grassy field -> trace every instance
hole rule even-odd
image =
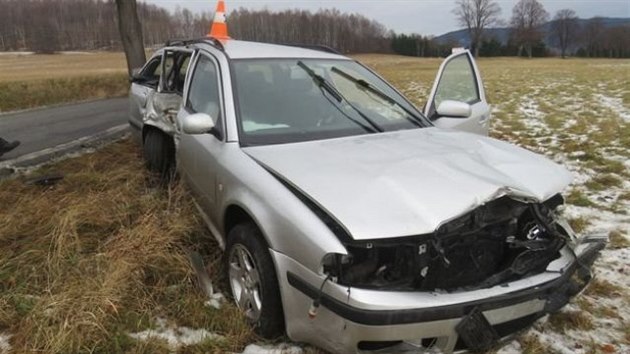
[[[94,99],[121,96],[126,94],[129,86],[124,55],[120,53],[105,53],[98,53],[41,55],[18,55],[4,54],[0,56],[0,112],[10,111],[80,100]]]
[[[143,168],[139,150],[131,141],[125,140],[91,154],[57,163],[16,179],[0,181],[0,353],[10,346],[16,352],[102,352],[163,353],[241,352],[249,343],[260,343],[233,306],[226,302],[218,309],[208,305],[196,284],[185,254],[195,248],[213,261],[213,280],[221,292],[228,292],[220,264],[220,253],[199,219],[183,186],[164,190],[155,186]],[[493,112],[492,135],[543,154],[567,166],[577,178],[569,191],[566,213],[579,233],[605,233],[611,235],[611,244],[596,265],[596,279],[586,293],[557,314],[537,324],[498,353],[622,353],[630,351],[630,219],[630,86],[630,61],[542,59],[538,60],[482,59],[480,65]],[[440,61],[364,54],[358,58],[373,67],[422,107]],[[30,184],[31,177],[62,171],[66,177],[56,185],[47,187]],[[142,340],[151,334],[156,339]]]

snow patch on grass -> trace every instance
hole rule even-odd
[[[549,330],[544,327],[547,318],[544,318],[536,324],[534,329],[529,332],[530,335],[534,335],[545,347],[548,351],[547,352],[551,353],[572,354],[585,353],[585,351],[577,349],[580,346],[579,341],[564,333],[564,334]]]
[[[8,51],[4,52],[0,52],[0,56],[18,56],[29,55],[33,55],[36,53],[29,51]]]
[[[498,354],[509,354],[520,353],[522,352],[522,348],[519,342],[515,340],[511,342],[504,346],[495,353]]]
[[[300,347],[292,345],[285,343],[277,345],[263,345],[251,344],[246,347],[242,354],[303,354],[304,350]]]
[[[532,97],[523,97],[518,107],[518,111],[522,117],[521,121],[526,128],[526,133],[531,136],[549,135],[550,130],[544,119],[546,115],[541,111],[538,103]]]
[[[11,335],[9,334],[0,333],[0,354],[6,354],[10,352],[12,348],[9,342]]]
[[[186,327],[177,327],[168,324],[166,319],[160,318],[156,319],[157,325],[157,329],[149,329],[141,332],[128,334],[129,336],[135,339],[145,341],[153,339],[163,340],[167,342],[169,347],[174,350],[184,346],[186,346],[198,344],[206,340],[220,340],[225,338],[223,336],[209,332],[203,329],[193,329]]]
[[[594,94],[594,98],[603,106],[608,108],[612,110],[618,114],[620,118],[627,122],[630,122],[630,109],[623,105],[623,99],[621,98],[612,97],[601,94]]]

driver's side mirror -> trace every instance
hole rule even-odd
[[[129,81],[133,83],[133,82],[137,82],[142,80],[142,69],[140,68],[135,68],[134,70],[133,68],[130,76]]]
[[[457,118],[469,118],[472,114],[472,108],[470,104],[462,102],[450,100],[443,100],[437,108],[436,112],[440,117]]]
[[[180,122],[181,129],[184,134],[194,135],[205,134],[211,131],[215,126],[214,119],[207,114],[203,113],[196,113],[194,114],[188,115],[182,118]]]

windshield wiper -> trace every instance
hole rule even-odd
[[[371,119],[349,101],[328,81],[323,77],[314,72],[311,68],[301,61],[298,61],[297,64],[300,67],[311,77],[318,87],[325,90],[339,103],[344,101],[354,110],[367,122],[368,122],[371,128],[368,127],[355,120],[340,109],[340,112],[345,116],[350,119],[364,128],[373,132],[383,132],[384,130],[379,126]]]
[[[421,127],[426,127],[427,125],[425,121],[414,112],[406,107],[390,96],[365,80],[357,78],[336,67],[332,67],[331,71],[338,74],[342,77],[356,84],[356,86],[363,90],[366,90],[378,96],[389,103],[398,106],[413,119],[407,118],[408,120],[414,124]]]

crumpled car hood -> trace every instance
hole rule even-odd
[[[563,167],[544,157],[510,144],[493,139],[471,134],[434,128],[420,129],[290,144],[252,147],[243,148],[245,152],[264,166],[304,193],[341,224],[355,240],[377,239],[425,234],[433,232],[442,224],[460,216],[489,201],[506,195],[527,200],[542,202],[565,189],[572,180],[570,173]]]

